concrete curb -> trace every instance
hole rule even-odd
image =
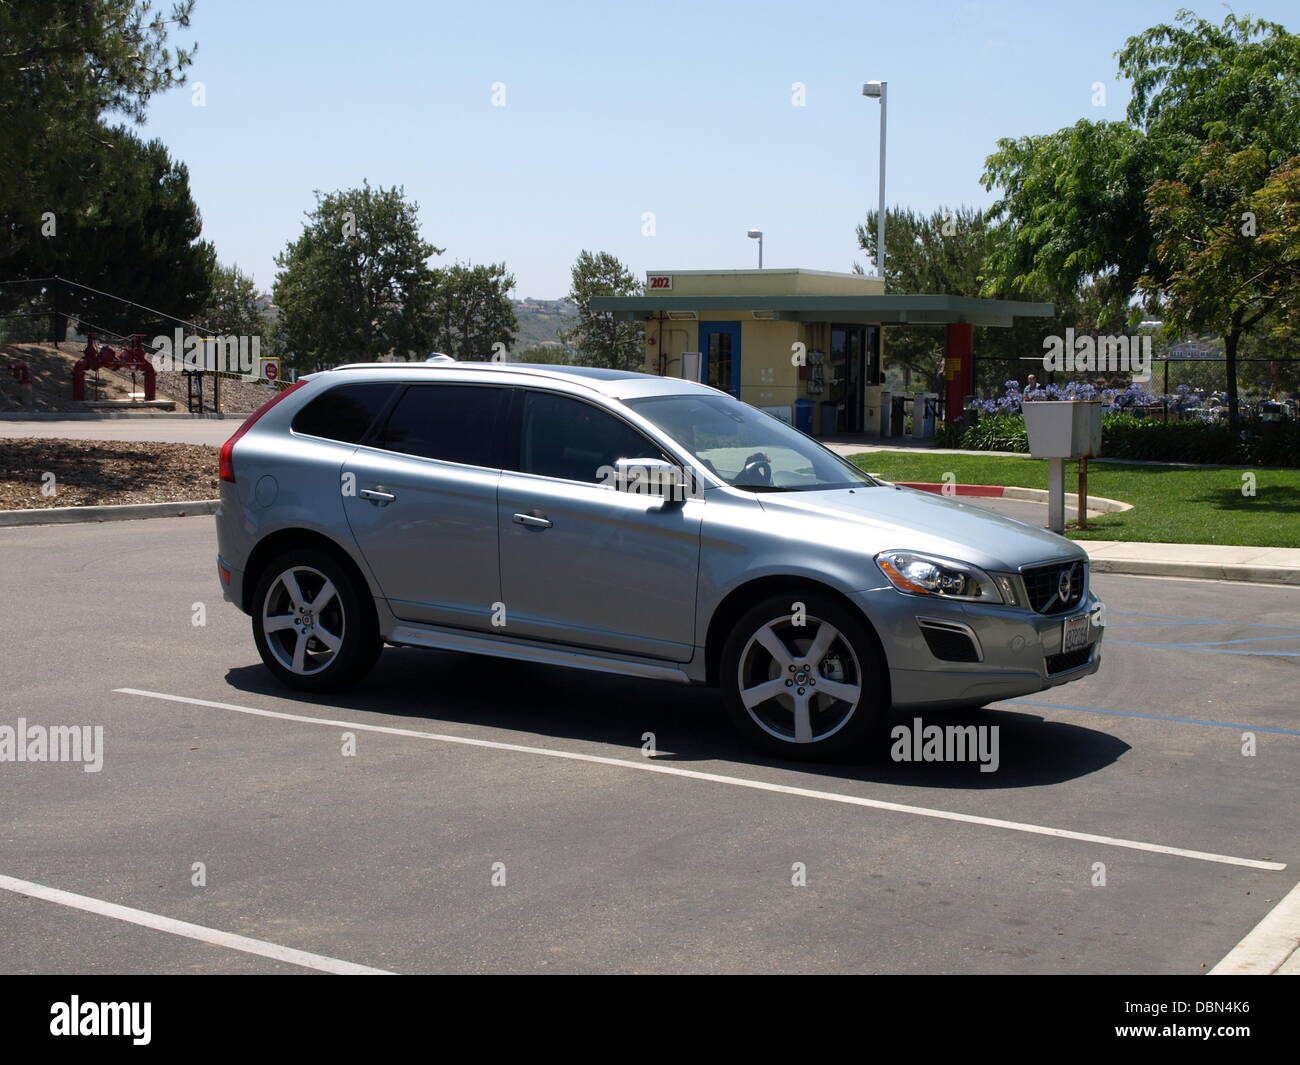
[[[901,486],[943,495],[946,489],[950,489],[952,495],[961,496],[996,497],[1018,499],[1047,504],[1049,495],[1048,490],[1014,486],[997,486],[935,483],[929,482],[892,482]],[[1122,501],[1088,495],[1087,500],[1087,509],[1098,514],[1122,512],[1133,509],[1133,505]],[[1077,493],[1065,493],[1066,508],[1078,509]]]
[[[1100,513],[1118,513],[1133,509],[1134,505],[1123,501],[1088,495],[1086,509]],[[1049,494],[1047,490],[1008,486],[1003,491],[1004,497],[1020,499],[1044,503],[1048,502]],[[1066,492],[1065,499],[1067,510],[1071,508],[1077,509],[1078,501],[1077,493]]]
[[[1123,575],[1156,576],[1296,586],[1300,586],[1300,568],[1148,559],[1120,559],[1098,558],[1090,555],[1090,568],[1093,573],[1109,573]],[[1074,541],[1079,545],[1087,549],[1087,541]]]
[[[219,499],[146,504],[110,505],[0,511],[0,527],[8,527],[132,520],[162,517],[177,517],[214,514],[219,504]]]
[[[1300,885],[1297,885],[1274,909],[1211,970],[1207,975],[1288,975],[1300,973],[1300,963],[1296,960],[1300,952]]]

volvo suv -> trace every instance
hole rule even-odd
[[[1076,680],[1098,670],[1102,611],[1089,586],[1087,555],[1065,538],[961,502],[879,481],[778,419],[706,385],[630,372],[555,366],[442,361],[349,365],[304,377],[251,416],[221,449],[217,568],[224,596],[251,616],[255,643],[268,670],[290,687],[318,692],[350,686],[374,666],[384,645],[431,648],[717,687],[732,721],[754,742],[789,758],[850,754],[892,711],[979,706]]]

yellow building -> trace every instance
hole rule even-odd
[[[1015,316],[1049,316],[1052,305],[937,295],[886,295],[881,280],[867,275],[798,269],[710,271],[649,271],[644,295],[592,298],[591,308],[645,323],[646,373],[704,381],[758,407],[786,413],[799,428],[822,435],[869,432],[879,428],[880,384],[883,380],[882,348],[883,326],[890,324],[945,325],[948,330],[946,371],[949,421],[961,413],[962,400],[970,390],[971,338],[974,325],[1010,326]]]

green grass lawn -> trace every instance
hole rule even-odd
[[[1092,462],[1089,467],[1088,494],[1130,502],[1135,509],[1088,520],[1088,530],[1066,529],[1070,538],[1146,542],[1224,544],[1277,547],[1300,547],[1300,470],[1232,467],[1190,467]],[[850,459],[859,467],[890,481],[943,482],[945,473],[952,473],[959,484],[1011,485],[1046,489],[1047,461],[1028,458],[890,451],[859,454]],[[1077,491],[1077,463],[1066,463],[1066,491]],[[1244,473],[1255,475],[1255,496],[1242,495]],[[1067,507],[1067,518],[1073,518],[1075,511]]]

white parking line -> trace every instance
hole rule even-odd
[[[656,773],[844,804],[1109,846],[1263,870],[1284,870],[1285,863],[1250,859],[986,817],[901,804],[841,793],[829,792],[663,765],[648,761],[632,761],[582,753],[340,720],[333,720],[122,687],[114,692],[277,719],[493,749]]]
[[[1295,972],[1296,957],[1300,954],[1300,883],[1210,971],[1209,975],[1265,975]]]
[[[187,922],[0,874],[0,888],[5,890],[198,941],[332,974],[351,975],[377,974],[392,975],[388,971],[361,965]]]

